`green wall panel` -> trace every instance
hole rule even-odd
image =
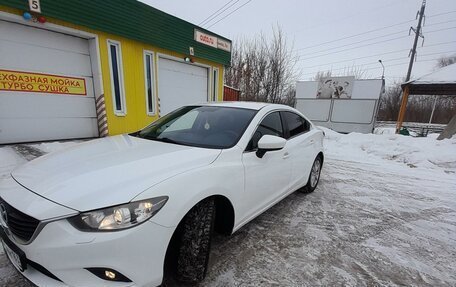
[[[151,7],[135,0],[75,0],[71,1],[67,0],[40,0],[42,15],[62,20],[71,23],[87,27],[92,29],[109,33],[132,39],[188,55],[190,46],[194,47],[196,57],[205,59],[226,65],[230,65],[231,53],[201,44],[194,40],[194,29],[196,28],[214,35],[229,42],[230,40],[210,32],[195,25]],[[8,7],[17,8],[26,11],[28,10],[28,0],[0,0],[0,4]]]

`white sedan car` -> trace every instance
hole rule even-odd
[[[323,133],[295,109],[282,105],[240,102],[208,104],[183,107],[161,118],[144,129],[134,133],[92,140],[59,152],[49,154],[32,161],[13,171],[0,185],[0,228],[3,246],[10,261],[23,275],[38,286],[156,286],[162,284],[164,271],[180,281],[193,283],[204,279],[210,251],[210,241],[214,231],[229,235],[294,191],[312,192],[317,186],[323,161]]]

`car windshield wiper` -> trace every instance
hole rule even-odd
[[[155,138],[155,140],[156,140],[168,143],[177,144],[181,144],[181,143],[166,137],[162,137],[164,138]]]
[[[154,136],[148,135],[146,134],[142,135],[139,133],[135,135],[133,134],[130,135],[141,137],[140,138],[156,141],[181,145],[185,145],[185,144],[174,140],[167,137],[159,138]]]
[[[138,132],[129,133],[130,136],[138,137],[142,137],[140,135],[140,131],[136,131]]]

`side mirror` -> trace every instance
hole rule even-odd
[[[261,137],[261,138],[258,142],[258,149],[256,153],[256,154],[260,159],[264,156],[266,152],[271,151],[275,151],[283,149],[286,143],[286,139],[277,136],[269,135],[265,135]]]

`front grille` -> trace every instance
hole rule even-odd
[[[6,210],[6,223],[8,227],[12,234],[13,234],[18,238],[26,242],[31,239],[39,223],[39,220],[25,214],[16,209],[7,203],[0,197],[0,204],[2,207],[0,210]]]

